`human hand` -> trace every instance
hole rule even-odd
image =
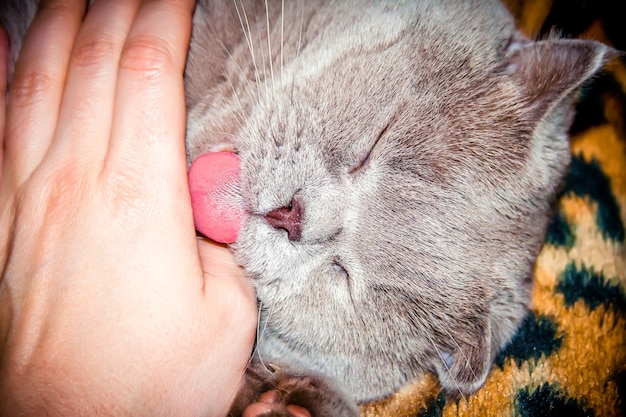
[[[193,9],[192,0],[96,0],[83,21],[84,1],[45,1],[23,44],[10,89],[8,103],[4,103],[5,92],[0,90],[0,127],[4,133],[0,195],[0,347],[0,415],[186,415],[224,415],[238,389],[252,345],[257,318],[254,291],[240,273],[227,249],[195,238],[186,173],[184,143],[185,111],[182,77]],[[6,57],[0,64],[0,87],[6,86]]]

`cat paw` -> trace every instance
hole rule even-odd
[[[359,410],[351,398],[347,395],[335,384],[326,377],[307,372],[300,372],[273,365],[268,368],[253,362],[246,372],[246,383],[232,407],[230,416],[259,417],[359,417]]]
[[[258,398],[256,402],[248,406],[241,417],[312,417],[308,410],[300,406],[292,404],[286,405],[280,402],[280,394],[277,390],[273,390],[264,393]]]

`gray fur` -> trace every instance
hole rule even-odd
[[[607,48],[597,43],[554,39],[533,43],[516,34],[513,21],[503,6],[493,1],[403,1],[286,2],[281,71],[281,2],[270,2],[269,13],[273,78],[270,73],[265,7],[262,1],[247,8],[253,47],[248,46],[238,18],[214,32],[197,24],[189,62],[187,74],[194,93],[190,98],[188,147],[190,160],[209,149],[218,149],[225,143],[237,149],[242,161],[244,195],[252,213],[233,248],[256,286],[263,310],[259,354],[265,360],[278,360],[327,374],[341,381],[359,401],[381,398],[428,370],[436,371],[446,391],[470,393],[482,385],[497,350],[509,341],[527,310],[534,261],[544,236],[552,202],[569,160],[566,129],[570,122],[575,88],[599,69]],[[270,210],[288,205],[296,194],[303,201],[306,213],[301,241],[289,242],[284,231],[270,228],[262,216]],[[234,9],[233,2],[215,2],[197,20],[212,22],[211,13],[222,15],[221,7]],[[216,74],[203,86],[193,80],[209,66]],[[384,130],[363,170],[350,174],[366,155]],[[240,37],[222,48],[219,42],[221,31]],[[452,355],[450,371],[441,361]],[[332,266],[339,262],[347,274]]]
[[[217,0],[198,4],[186,74],[188,111],[188,162],[208,151],[235,148],[241,158],[242,194],[250,211],[233,249],[256,288],[262,312],[257,355],[265,362],[275,361],[336,380],[358,402],[380,399],[430,370],[437,374],[445,391],[453,395],[469,395],[483,384],[497,351],[510,340],[527,311],[534,263],[545,234],[551,205],[570,159],[566,131],[571,121],[577,88],[600,69],[609,48],[589,41],[550,39],[533,43],[516,32],[512,18],[500,2],[485,0],[411,0],[288,1],[261,1]],[[269,226],[263,216],[271,210],[289,205],[295,195],[304,205],[304,220],[301,239],[290,242],[285,231]],[[356,412],[348,405],[346,415]]]

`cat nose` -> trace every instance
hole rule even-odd
[[[295,197],[288,206],[275,209],[266,214],[265,218],[269,225],[270,225],[276,229],[282,229],[287,231],[289,241],[299,241],[302,233],[302,224],[304,215],[303,204]]]

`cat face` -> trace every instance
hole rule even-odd
[[[197,11],[187,72],[189,114],[188,153],[190,162],[203,152],[228,149],[238,152],[241,162],[241,191],[248,213],[233,249],[256,288],[261,310],[259,354],[263,360],[278,360],[339,379],[359,402],[384,396],[428,370],[436,372],[447,391],[469,393],[482,385],[496,351],[511,337],[525,313],[533,264],[545,232],[550,203],[569,160],[565,129],[571,115],[571,93],[599,67],[604,51],[600,45],[562,41],[530,42],[517,35],[510,17],[500,4],[488,1],[312,2],[264,3],[202,3]],[[559,70],[573,61],[581,69],[569,73]]]
[[[525,313],[533,264],[545,232],[550,205],[568,163],[567,129],[577,88],[596,73],[610,53],[601,43],[552,39],[533,43],[516,32],[510,16],[497,0],[348,0],[344,1],[200,0],[196,10],[185,79],[188,110],[187,150],[189,163],[205,152],[227,150],[238,152],[241,163],[241,195],[247,214],[233,250],[256,288],[261,312],[258,354],[266,362],[274,360],[334,377],[360,402],[380,398],[427,371],[436,372],[444,389],[453,394],[470,394],[483,383],[496,351],[509,341]],[[0,12],[0,24],[8,31],[12,43],[10,73],[22,38],[34,13],[36,1],[11,1]]]

